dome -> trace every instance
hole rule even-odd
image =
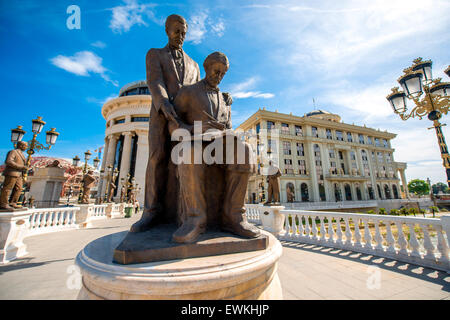
[[[333,114],[327,111],[323,110],[315,110],[310,112],[309,112],[304,115],[306,117],[311,117],[330,121],[339,122],[341,121],[341,117],[339,115]]]
[[[146,81],[142,80],[138,81],[135,81],[127,84],[120,89],[119,93],[119,97],[123,96],[134,95],[148,95],[150,94]]]

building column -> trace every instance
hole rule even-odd
[[[369,169],[371,182],[375,200],[380,200],[379,197],[377,189],[376,176],[375,177],[374,167],[372,163],[372,155],[370,150],[368,149],[367,148],[367,153]]]
[[[133,134],[132,132],[123,132],[124,138],[124,144],[122,152],[121,164],[119,172],[119,182],[117,186],[117,190],[121,190],[122,185],[126,183],[127,179],[127,174],[129,173],[131,157],[132,145],[131,145]],[[118,192],[119,197],[120,196],[120,192]],[[123,184],[120,182],[123,181]]]
[[[104,165],[105,170],[105,174],[104,179],[108,179],[107,178],[106,166],[113,165],[116,151],[117,144],[119,137],[118,135],[111,135],[107,138],[109,139],[108,144],[108,149],[106,154],[105,152],[106,163],[104,160],[105,167]],[[108,187],[106,181],[104,182],[102,188],[101,193],[102,197],[105,193]],[[103,168],[103,163],[102,166]]]
[[[403,169],[398,169],[398,170],[400,173],[400,175],[403,187],[404,193],[407,199],[408,198],[410,197],[409,194],[407,185],[406,181],[405,170]],[[399,190],[400,192],[402,191],[400,190]]]
[[[106,157],[105,155],[107,154],[109,145],[109,139],[105,138],[105,142],[104,146],[102,162],[101,168],[101,172],[103,169],[103,176],[105,171],[106,165]],[[101,198],[103,197],[103,191],[102,193],[104,182],[104,178],[105,177],[101,176],[100,177],[97,194],[98,197]]]
[[[142,207],[144,202],[146,171],[149,154],[148,147],[148,132],[142,131],[137,130],[136,133],[138,141],[137,142],[136,162],[135,167],[135,176],[136,182],[141,190],[136,196],[136,198],[139,202]]]
[[[308,154],[307,156],[309,160],[310,166],[310,171],[311,183],[312,183],[311,187],[309,191],[309,195],[310,201],[316,202],[320,202],[319,191],[317,176],[315,161],[313,144],[310,142],[306,142],[306,150]]]
[[[355,150],[357,163],[359,172],[360,172],[360,176],[364,176],[364,169],[362,159],[361,153],[361,149],[360,148],[356,148]]]

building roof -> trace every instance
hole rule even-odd
[[[130,90],[136,88],[143,87],[147,87],[147,84],[145,80],[138,80],[140,81],[135,81],[127,84],[122,87],[119,92],[119,96],[121,96],[125,91]]]

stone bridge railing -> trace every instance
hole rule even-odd
[[[394,259],[400,261],[450,272],[450,260],[449,256],[450,238],[450,215],[445,215],[438,219],[432,218],[406,217],[387,215],[381,215],[297,210],[284,210],[284,207],[267,207],[261,205],[257,208],[253,207],[247,207],[247,216],[255,216],[254,212],[258,211],[263,228],[273,233],[281,240],[285,240],[359,252]]]

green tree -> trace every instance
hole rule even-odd
[[[449,188],[448,187],[445,183],[439,182],[437,183],[432,185],[432,188],[433,194],[437,194],[442,191],[443,193],[447,193]]]
[[[419,195],[424,195],[429,194],[430,188],[427,182],[423,180],[417,179],[413,179],[415,180],[411,180],[408,184],[408,189],[410,193],[413,193]]]

